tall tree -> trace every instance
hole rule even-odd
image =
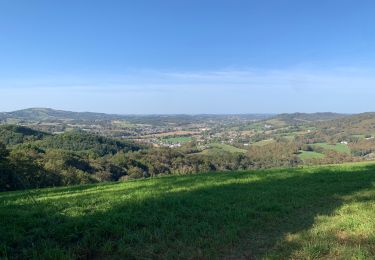
[[[9,152],[6,147],[3,143],[0,143],[0,191],[2,191],[11,190],[15,188],[15,181],[12,174],[12,170],[8,159],[9,153]]]

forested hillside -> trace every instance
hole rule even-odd
[[[128,152],[137,151],[146,147],[129,141],[117,140],[99,136],[81,131],[74,131],[56,135],[47,134],[23,127],[13,126],[3,126],[0,128],[1,134],[1,150],[0,157],[2,162],[1,171],[1,181],[0,190],[7,190],[22,189],[36,187],[42,187],[89,183],[101,181],[117,180],[127,172],[110,163],[110,157],[115,154],[124,154]]]
[[[13,125],[0,125],[0,142],[6,145],[14,145],[42,139],[42,138],[47,136],[48,134],[25,127]]]

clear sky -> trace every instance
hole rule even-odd
[[[330,111],[351,113],[375,110],[375,1],[369,0],[196,0],[104,0],[100,1],[88,0],[41,1],[37,0],[0,0],[0,112],[30,107],[47,107],[78,111],[92,111],[127,114],[170,113],[266,113]]]

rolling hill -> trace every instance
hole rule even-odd
[[[266,119],[266,122],[269,121],[269,123],[273,124],[278,122],[280,126],[281,125],[302,125],[307,123],[318,122],[329,121],[337,119],[349,117],[350,115],[336,113],[328,112],[320,112],[318,113],[294,113],[288,114],[286,113],[277,115],[268,119]]]
[[[49,108],[31,108],[10,112],[5,112],[0,114],[0,118],[15,119],[21,120],[36,121],[61,120],[86,120],[90,121],[99,120],[113,120],[122,117],[120,116],[101,113],[83,112],[73,112],[69,111],[57,110]]]
[[[307,121],[324,121],[331,120],[345,117],[350,115],[337,113],[329,112],[319,112],[317,113],[301,113],[283,114],[277,115],[276,118],[287,120],[290,119],[294,120]]]
[[[374,243],[375,235],[375,165],[367,163],[299,168],[173,176],[128,182],[33,190],[29,192],[5,192],[0,194],[0,257],[12,259],[39,258],[60,259],[82,258],[89,259],[209,259],[219,258],[234,259],[291,259],[371,259],[375,257]]]
[[[100,113],[88,112],[74,112],[61,110],[57,110],[49,108],[29,108],[16,111],[0,113],[0,120],[7,120],[11,119],[15,120],[36,121],[66,120],[98,121],[118,120],[123,119],[135,124],[142,124],[144,123],[156,125],[165,124],[169,124],[182,125],[192,121],[203,122],[209,120],[226,120],[230,119],[235,120],[240,118],[244,120],[260,120],[272,116],[267,114],[250,114],[228,115],[212,115],[208,114],[194,115],[174,114],[166,115],[121,115]]]

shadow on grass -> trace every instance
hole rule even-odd
[[[152,258],[161,259],[232,258],[258,259],[267,256],[272,250],[280,250],[279,255],[287,259],[300,245],[283,243],[283,247],[274,248],[287,234],[299,232],[311,228],[317,215],[331,215],[343,202],[342,197],[372,187],[375,180],[375,166],[369,165],[352,169],[356,171],[327,167],[308,173],[303,170],[282,170],[283,174],[260,172],[252,174],[259,176],[266,175],[262,179],[255,181],[231,183],[230,181],[247,177],[249,173],[215,174],[169,178],[161,178],[150,185],[140,186],[129,189],[115,191],[111,196],[120,196],[126,192],[146,192],[153,188],[159,192],[155,197],[151,195],[145,198],[132,198],[111,203],[109,209],[92,211],[88,208],[80,210],[79,205],[88,205],[94,208],[101,205],[89,204],[101,195],[97,193],[82,195],[75,203],[77,210],[77,216],[68,215],[42,204],[27,211],[11,204],[0,209],[1,224],[0,232],[8,237],[1,237],[0,252],[10,258],[40,257],[45,258],[70,258],[97,259],[110,258],[147,259]],[[192,186],[202,184],[197,189],[169,192],[169,188],[175,186]]]

